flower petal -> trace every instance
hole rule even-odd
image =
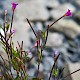
[[[12,9],[15,10],[15,9],[18,4],[17,4],[13,2],[11,3],[12,5]]]
[[[11,31],[12,34],[16,32],[15,31],[13,28]]]
[[[72,16],[72,14],[70,10],[68,8],[68,10],[65,14],[65,16]]]

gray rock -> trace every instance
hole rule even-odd
[[[80,62],[74,63],[68,62],[68,64],[70,72],[71,73],[76,70],[79,69],[80,69]],[[77,72],[71,75],[72,79],[73,80],[80,80],[80,74],[79,76],[80,72],[80,71]]]
[[[3,21],[4,20],[0,19],[0,26],[3,25]],[[1,28],[0,30],[1,32]],[[1,15],[1,14],[0,13],[0,15]]]
[[[3,11],[0,9],[0,18]],[[0,21],[1,21],[1,20],[0,19]]]
[[[80,18],[80,11],[76,11],[74,14],[74,17],[79,24],[80,22],[79,23]]]
[[[47,57],[43,59],[43,63],[44,69],[45,71],[49,71],[51,69],[54,62],[53,58],[49,57]]]
[[[42,63],[40,63],[40,69],[38,70],[43,71],[44,68]]]
[[[61,4],[57,1],[59,0],[50,0],[46,2],[46,6],[51,8],[55,8],[59,6]]]
[[[69,56],[70,58],[70,54],[66,51],[68,50],[63,46],[64,47],[60,47],[59,50],[64,56],[63,60],[64,58],[67,62],[68,58]]]
[[[69,57],[69,60],[74,63],[79,61],[80,59],[80,58],[77,57],[79,57],[78,53],[75,53]]]
[[[20,45],[23,40],[23,48],[28,51],[30,50],[27,50],[30,44],[29,32],[28,31],[30,28],[28,23],[22,20],[16,21],[14,17],[13,29],[15,29],[15,33],[13,37],[13,40],[15,47],[18,46],[17,41],[19,41]]]
[[[63,36],[57,33],[49,33],[48,39],[46,44],[47,46],[58,47],[62,46],[63,42],[63,38],[64,40]]]
[[[32,69],[27,70],[27,74],[30,76],[34,76],[34,75],[36,71],[36,69],[34,68],[30,68]]]
[[[46,57],[50,54],[48,52],[44,50],[42,55]]]
[[[38,31],[39,30],[43,30],[43,28],[42,23],[38,22],[33,26],[35,26],[34,30]]]
[[[2,48],[2,51],[0,47],[0,54],[3,58],[5,60],[8,60],[8,56],[7,55],[3,50]],[[0,56],[0,61],[3,62],[2,58]],[[7,65],[8,63],[9,62],[5,61],[6,63]]]
[[[78,0],[74,0],[75,4],[77,4],[80,8],[80,1]]]
[[[46,9],[45,5],[44,4],[45,1],[41,0],[34,0],[36,1],[31,0],[25,1],[27,0],[24,1],[20,3],[19,4],[17,7],[16,12],[16,16],[18,16],[22,19],[24,20],[25,18],[29,18],[31,20],[47,20],[49,18],[49,14],[47,10]],[[25,7],[26,7],[26,8],[25,9]]]
[[[0,27],[0,32],[4,37],[4,32]]]
[[[64,77],[69,74],[70,74],[69,66],[67,62],[66,64],[64,64],[63,76]],[[72,76],[69,76],[64,79],[66,80],[74,80],[70,77]],[[77,80],[76,78],[75,80]]]
[[[15,71],[13,67],[11,67],[11,71],[14,77],[16,77],[17,74],[16,69]]]
[[[80,34],[80,26],[75,22],[72,20],[62,19],[59,21],[51,27],[51,29],[61,32],[62,32],[68,37],[72,39],[73,39],[78,35]]]
[[[58,59],[57,63],[59,68],[62,68],[64,63],[63,62],[62,60]]]

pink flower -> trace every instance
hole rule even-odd
[[[37,45],[37,41],[34,45],[35,48]]]
[[[38,45],[40,43],[38,39],[33,46],[33,48],[37,47],[37,43]]]
[[[65,16],[72,16],[72,14],[69,9],[68,10],[65,14]]]
[[[56,57],[59,53],[59,52],[55,50],[54,53],[54,57]]]
[[[12,10],[14,11],[16,7],[18,4],[17,4],[13,2],[11,3],[12,5]]]
[[[13,28],[11,31],[11,34],[15,33],[15,30]]]
[[[33,47],[36,47],[38,43],[38,46],[40,44],[40,40],[37,40],[34,45]]]
[[[33,48],[34,49],[36,46],[37,48],[37,44],[40,44],[40,40],[37,40],[33,46],[30,50],[31,52]]]

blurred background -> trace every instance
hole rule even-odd
[[[11,4],[12,1],[16,3],[18,3],[18,5],[15,11],[15,13],[13,27],[16,31],[15,35],[13,36],[13,40],[15,44],[15,48],[17,45],[17,41],[21,42],[22,40],[24,43],[24,48],[25,50],[29,50],[34,44],[36,39],[26,20],[27,17],[30,21],[32,25],[36,32],[39,30],[45,30],[48,24],[50,24],[60,17],[69,9],[70,9],[72,13],[72,17],[66,17],[62,19],[52,26],[49,30],[49,34],[47,43],[47,47],[43,52],[43,61],[40,66],[40,70],[41,74],[40,76],[43,77],[44,75],[44,79],[47,80],[49,75],[50,69],[51,71],[51,66],[53,65],[54,61],[53,59],[54,51],[55,50],[59,51],[61,54],[58,61],[58,67],[63,68],[61,67],[66,66],[65,70],[64,71],[64,76],[80,68],[80,0],[0,0],[0,25],[3,25],[4,11],[4,10],[8,10],[8,13],[7,18],[9,17],[11,19],[12,12],[11,7],[12,7]],[[32,76],[36,75],[37,66],[36,62],[36,58],[34,58],[31,63],[31,64],[28,68],[28,73],[31,77]],[[80,80],[80,72],[78,72],[65,79],[66,80]],[[7,57],[2,48],[0,43],[0,53],[6,60],[7,58]],[[28,56],[30,57],[35,54],[35,50],[33,50],[33,52]],[[0,30],[1,32],[1,28]]]

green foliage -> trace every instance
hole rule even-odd
[[[59,69],[53,69],[52,74],[54,77],[57,77],[59,72]]]
[[[32,78],[32,80],[42,80],[44,79],[36,78]]]
[[[41,32],[41,35],[42,39],[45,39],[45,32]]]
[[[38,50],[38,59],[41,60],[42,60],[41,52]]]
[[[26,53],[25,51],[24,53],[23,61],[25,64],[28,59],[29,61],[29,58]]]
[[[18,75],[15,79],[14,77],[14,80],[19,80],[18,77]]]
[[[6,27],[7,32],[9,29],[10,24],[7,24]]]

